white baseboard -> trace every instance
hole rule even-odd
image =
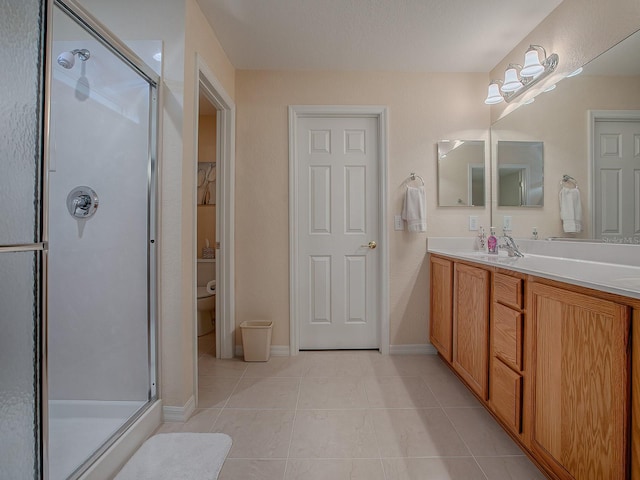
[[[437,350],[430,344],[410,344],[408,345],[390,345],[389,352],[390,355],[405,355],[428,354],[437,354]]]
[[[288,345],[271,345],[270,350],[270,356],[290,356],[290,349]],[[243,357],[243,345],[236,345],[235,350],[235,355],[239,357]]]
[[[389,354],[394,355],[405,355],[428,354],[437,354],[437,350],[430,344],[410,344],[408,345],[390,345]],[[270,356],[290,356],[290,348],[286,345],[272,345],[270,351]],[[243,356],[243,345],[236,345],[235,350],[235,355],[239,357]]]
[[[195,399],[192,395],[184,406],[180,407],[176,406],[163,406],[163,422],[186,422],[191,416],[195,409]]]

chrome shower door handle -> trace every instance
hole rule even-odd
[[[67,197],[67,207],[69,212],[74,218],[85,219],[90,217],[95,214],[99,204],[98,197],[94,190],[86,186],[79,186],[72,190]]]

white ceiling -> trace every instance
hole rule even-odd
[[[285,0],[197,0],[231,62],[238,69],[310,70],[422,71],[427,72],[488,72],[496,65],[559,4],[560,0]]]

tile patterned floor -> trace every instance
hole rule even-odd
[[[157,432],[224,432],[232,437],[233,445],[220,476],[220,480],[476,480],[541,480],[545,478],[444,364],[434,355],[408,356],[383,356],[375,352],[303,352],[295,357],[273,357],[267,363],[246,363],[239,359],[217,361],[205,347],[199,357],[199,407],[187,423],[164,423]]]

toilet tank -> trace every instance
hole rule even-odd
[[[215,270],[216,266],[215,259],[197,259],[197,286],[205,286],[211,280],[216,279],[216,274]]]

